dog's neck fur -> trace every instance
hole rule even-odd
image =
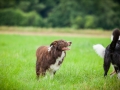
[[[61,56],[57,58],[54,64],[50,65],[50,67],[48,71],[50,73],[51,77],[52,78],[55,72],[60,68],[61,64],[62,63],[65,56],[65,52],[63,50]]]
[[[53,77],[56,71],[60,68],[61,64],[62,63],[64,58],[66,54],[66,52],[64,51],[57,50],[55,47],[52,46],[48,47],[48,52],[50,55],[50,57],[51,55],[54,60],[54,63],[52,63],[47,71],[48,72],[50,73],[51,79]]]
[[[49,48],[48,46],[48,51],[50,55],[56,59],[57,58],[61,56],[62,52],[67,53],[65,51],[57,50],[55,47],[51,46]]]

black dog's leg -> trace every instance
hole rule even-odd
[[[118,69],[119,71],[118,67],[114,66],[115,72],[118,73]]]
[[[104,68],[104,77],[107,76],[107,73],[110,67],[110,61],[108,60],[104,60],[104,66],[103,64]]]

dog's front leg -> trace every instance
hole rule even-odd
[[[51,80],[54,76],[54,75],[53,71],[50,71],[49,73],[50,75]]]
[[[51,79],[53,78],[56,72],[57,71],[49,70],[49,74]]]
[[[116,66],[114,66],[115,72],[118,73],[119,68]]]

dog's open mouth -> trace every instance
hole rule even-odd
[[[61,49],[65,51],[66,50],[70,50],[70,48],[66,47],[64,47]]]
[[[69,46],[71,46],[72,42],[68,42],[68,46],[64,47],[61,49],[65,51],[66,50],[70,50],[70,47]]]

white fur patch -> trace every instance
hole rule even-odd
[[[63,57],[64,59],[65,54],[64,50],[61,55],[61,57],[58,57],[56,60],[55,64],[52,64],[50,67],[51,70],[54,71],[58,70],[60,66],[59,64],[58,66],[59,61],[62,61]]]
[[[113,64],[114,67],[117,67],[117,65]]]
[[[111,35],[111,42],[113,39],[113,35]],[[120,40],[120,35],[119,38],[118,40]]]
[[[93,48],[98,55],[103,58],[104,58],[105,52],[105,48],[100,44],[95,44],[97,45],[93,45]]]
[[[48,52],[51,51],[52,46],[51,46],[49,47],[48,48]]]
[[[50,66],[49,72],[51,75],[51,77],[53,77],[53,73],[59,69],[60,67],[60,65],[58,65],[60,61],[61,62],[63,61],[61,60],[65,57],[65,53],[66,52],[62,51],[61,57],[59,57],[57,58],[55,63]]]
[[[118,79],[120,79],[120,73],[119,71],[117,75]]]
[[[111,35],[111,42],[113,39],[113,35]]]

